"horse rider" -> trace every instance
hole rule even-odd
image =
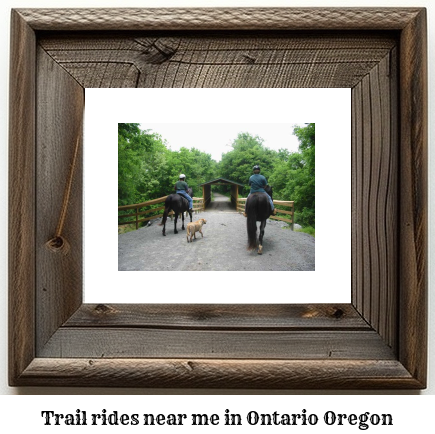
[[[187,192],[188,188],[188,184],[185,181],[185,176],[184,174],[180,174],[179,179],[180,180],[176,182],[175,187],[176,193],[182,196],[188,200],[189,204],[189,212],[193,212],[193,201],[192,199]]]
[[[269,195],[263,188],[267,185],[267,181],[264,176],[260,174],[260,166],[256,164],[253,168],[254,173],[249,179],[249,184],[251,188],[248,197],[252,193],[261,192],[266,194],[269,199],[272,211],[272,215],[276,215],[276,210],[274,207],[272,198]],[[245,204],[245,212],[242,214],[247,218],[246,209],[246,201]]]

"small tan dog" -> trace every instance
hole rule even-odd
[[[189,242],[189,235],[190,237],[190,242],[192,242],[192,238],[196,239],[196,235],[195,233],[199,231],[203,238],[202,227],[205,223],[206,225],[206,220],[202,218],[198,220],[197,221],[188,223],[187,226],[187,242]]]

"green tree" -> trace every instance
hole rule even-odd
[[[118,126],[118,205],[123,205],[128,204],[131,199],[133,202],[136,195],[136,185],[135,180],[140,174],[141,161],[138,152],[139,145],[137,138],[140,133],[139,124],[133,124],[120,123]]]
[[[145,131],[141,131],[137,124],[118,124],[118,205],[124,205],[137,203],[165,195],[170,184],[164,175],[168,168],[168,150],[159,135]]]
[[[241,193],[246,196],[249,192],[248,179],[252,174],[252,169],[255,164],[260,165],[262,174],[267,178],[273,172],[276,159],[276,152],[269,149],[263,145],[264,140],[257,136],[253,136],[247,132],[239,133],[232,145],[233,149],[229,152],[222,155],[222,159],[218,166],[220,176],[246,185]]]
[[[315,227],[315,124],[311,123],[303,127],[294,127],[294,133],[299,141],[299,147],[298,152],[290,153],[280,151],[275,167],[274,172],[269,180],[274,189],[274,198],[278,198],[286,200],[295,200],[296,222],[304,226],[310,226]]]
[[[240,132],[231,145],[232,150],[222,155],[222,160],[218,163],[212,159],[211,155],[194,148],[189,149],[184,147],[177,151],[169,150],[163,137],[148,130],[141,130],[138,123],[120,124],[118,126],[118,205],[124,205],[138,203],[164,196],[173,192],[174,185],[181,173],[185,173],[187,182],[193,189],[194,196],[203,195],[199,185],[217,177],[227,178],[245,185],[240,194],[246,196],[249,192],[248,180],[252,172],[252,167],[256,164],[261,165],[261,172],[268,180],[269,184],[273,186],[275,199],[295,200],[296,221],[303,226],[314,226],[315,222],[315,124],[308,124],[304,127],[294,127],[294,133],[300,142],[298,152],[292,153],[282,148],[278,152],[265,148],[263,139],[248,132]]]
[[[202,191],[199,187],[200,184],[216,177],[216,168],[217,164],[210,155],[194,148],[190,149],[182,148],[178,151],[168,149],[166,142],[158,133],[152,133],[148,130],[141,131],[138,124],[118,124],[118,205],[127,205],[142,202],[164,196],[173,192],[173,188],[181,172],[186,175],[188,183],[193,189],[194,195],[202,195]]]

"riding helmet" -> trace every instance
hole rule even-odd
[[[185,175],[184,174],[180,174],[179,179],[185,178]]]
[[[260,166],[259,165],[255,165],[253,168],[253,170],[260,170]]]

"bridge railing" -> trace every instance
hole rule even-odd
[[[294,230],[294,201],[273,200],[274,205],[277,211],[277,216],[270,216],[270,219],[278,220],[286,222],[290,225],[292,230]],[[246,198],[237,198],[237,211],[244,213],[245,208]],[[283,209],[282,207],[291,208],[289,209]]]
[[[136,204],[121,206],[118,207],[118,226],[131,225],[135,225],[137,230],[139,228],[139,224],[151,220],[162,217],[165,206],[158,206],[166,201],[167,196],[163,197],[140,203]],[[193,212],[199,212],[204,210],[204,202],[202,197],[193,197]],[[172,210],[168,215],[172,218],[173,214]]]

